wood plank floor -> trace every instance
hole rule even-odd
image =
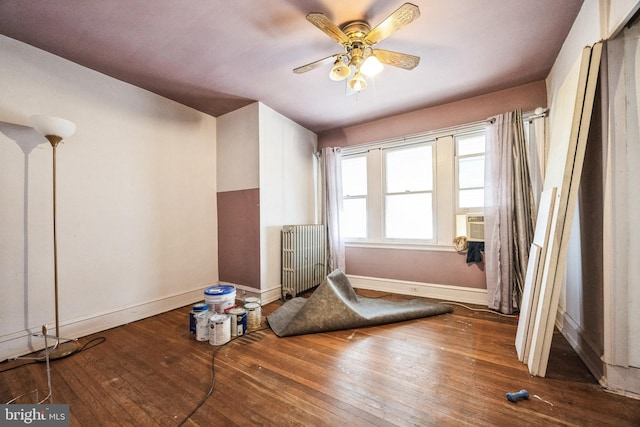
[[[452,314],[375,327],[278,339],[269,329],[257,331],[219,347],[196,341],[188,331],[189,306],[83,338],[80,343],[85,344],[98,337],[83,352],[52,362],[53,403],[69,403],[72,426],[313,426],[504,426],[508,425],[549,426],[640,426],[640,401],[606,392],[596,382],[561,335],[555,333],[546,378],[530,377],[525,364],[518,363],[514,345],[517,320],[455,306]],[[0,364],[0,399],[3,403],[18,395],[37,388],[46,389],[46,364],[34,363],[19,367],[23,360]],[[531,398],[515,403],[508,402],[504,393],[528,389]],[[359,290],[360,295],[399,299],[408,298]],[[280,302],[263,307],[264,316],[276,309]],[[33,403],[33,396],[27,396],[22,403]],[[206,397],[215,375],[213,393]]]

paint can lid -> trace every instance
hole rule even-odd
[[[230,285],[221,285],[219,286],[213,286],[206,289],[205,288],[204,294],[207,296],[217,296],[231,294],[235,292],[235,287]]]
[[[236,315],[245,313],[246,311],[245,309],[240,307],[236,307],[228,310],[227,313],[231,315]]]
[[[212,314],[214,315],[210,316],[209,321],[211,323],[222,323],[226,321],[229,317],[228,315],[224,314]]]
[[[207,304],[202,302],[201,303],[197,303],[193,305],[193,311],[196,312],[206,311],[208,308]]]

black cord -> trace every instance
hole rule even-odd
[[[185,422],[189,420],[204,404],[207,400],[213,393],[216,379],[215,374],[215,357],[218,352],[226,345],[239,339],[242,339],[249,336],[254,333],[268,329],[271,329],[268,327],[264,327],[254,330],[250,331],[243,335],[236,337],[234,337],[229,341],[215,348],[212,353],[211,362],[211,370],[212,376],[210,388],[202,399],[178,425],[178,427],[182,426]]]
[[[0,370],[0,374],[6,372],[16,369],[35,363],[41,363],[45,361],[45,358],[39,359],[22,359],[20,357],[13,359],[7,359],[1,364],[14,362],[18,360],[22,360],[25,362],[18,365],[10,367],[6,369]],[[105,342],[107,337],[97,337],[85,343],[77,352],[71,354],[73,354],[88,350],[92,348]],[[89,345],[95,342],[97,344]],[[52,363],[55,360],[51,360]]]

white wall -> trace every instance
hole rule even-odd
[[[270,292],[277,288],[279,294],[281,283],[281,230],[283,225],[294,224],[313,224],[316,210],[314,196],[315,157],[314,153],[317,149],[317,135],[261,103],[260,104],[260,183],[261,258],[261,290]]]
[[[599,380],[606,386],[617,391],[640,394],[640,371],[629,364],[634,344],[640,342],[640,331],[637,327],[629,326],[640,324],[640,307],[637,300],[627,299],[628,291],[637,281],[637,276],[625,276],[625,280],[613,280],[616,276],[616,263],[627,266],[627,260],[633,260],[634,252],[612,252],[617,250],[611,243],[612,237],[607,234],[615,230],[616,235],[625,234],[630,241],[638,241],[638,229],[627,224],[611,223],[605,211],[604,240],[605,259],[604,264],[604,343],[604,376]],[[583,47],[614,36],[640,7],[639,0],[586,0],[566,40],[546,81],[547,85],[551,123],[561,110],[557,104],[562,86]],[[572,325],[573,331],[563,333],[566,335],[581,336],[584,318],[589,313],[581,313],[582,307],[574,301],[580,298],[583,278],[576,272],[582,261],[579,236],[574,232],[572,236],[572,249],[569,254],[569,268],[564,297],[560,302],[560,310],[568,320],[565,325]],[[628,175],[623,174],[616,176],[611,170],[603,171],[605,180],[611,189],[621,185],[620,179],[626,180]],[[622,113],[609,117],[610,126],[619,121],[625,122],[627,118]],[[622,200],[625,196],[612,196],[605,191],[605,209],[610,200]],[[618,211],[629,207],[617,204],[611,210]],[[573,346],[580,346],[580,338],[571,340]],[[580,230],[577,226],[579,218],[575,217],[573,230]],[[608,144],[622,143],[611,139]],[[600,355],[594,355],[598,358],[596,363],[600,363]],[[579,354],[585,349],[577,348]]]
[[[259,103],[253,103],[244,107],[218,117],[217,122],[217,188],[219,192],[253,189],[260,187],[259,164]]]
[[[77,132],[58,147],[58,228],[60,303],[60,319],[63,337],[78,337],[190,303],[201,298],[201,290],[217,280],[216,157],[216,119],[181,105],[8,38],[0,36],[0,252],[0,360],[28,351],[26,336],[30,330],[39,331],[43,323],[54,324],[52,216],[52,147],[28,125],[29,115],[50,113],[76,122]],[[34,345],[41,346],[41,340],[34,339]]]

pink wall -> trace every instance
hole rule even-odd
[[[347,247],[345,252],[346,264],[346,273],[354,275],[408,281],[486,289],[486,278],[484,270],[484,263],[466,263],[466,255],[455,252],[413,250],[373,248]]]
[[[217,192],[218,220],[218,265],[220,281],[228,282],[260,289],[260,230],[259,189],[244,190],[221,192]]]
[[[525,85],[442,105],[423,109],[345,128],[325,132],[318,135],[318,147],[341,147],[373,142],[446,128],[454,126],[483,120],[495,115],[520,108],[524,111],[530,111],[538,107],[547,107],[546,86],[544,80]]]
[[[540,81],[525,85],[434,107],[427,108],[367,123],[320,134],[318,140],[319,147],[350,146],[421,133],[484,120],[492,116],[517,109],[528,111],[547,106],[545,81]],[[469,287],[486,289],[486,277],[483,264],[467,264],[465,256],[455,252],[354,247],[348,247],[345,254],[346,264],[346,273],[354,275],[437,284]]]

